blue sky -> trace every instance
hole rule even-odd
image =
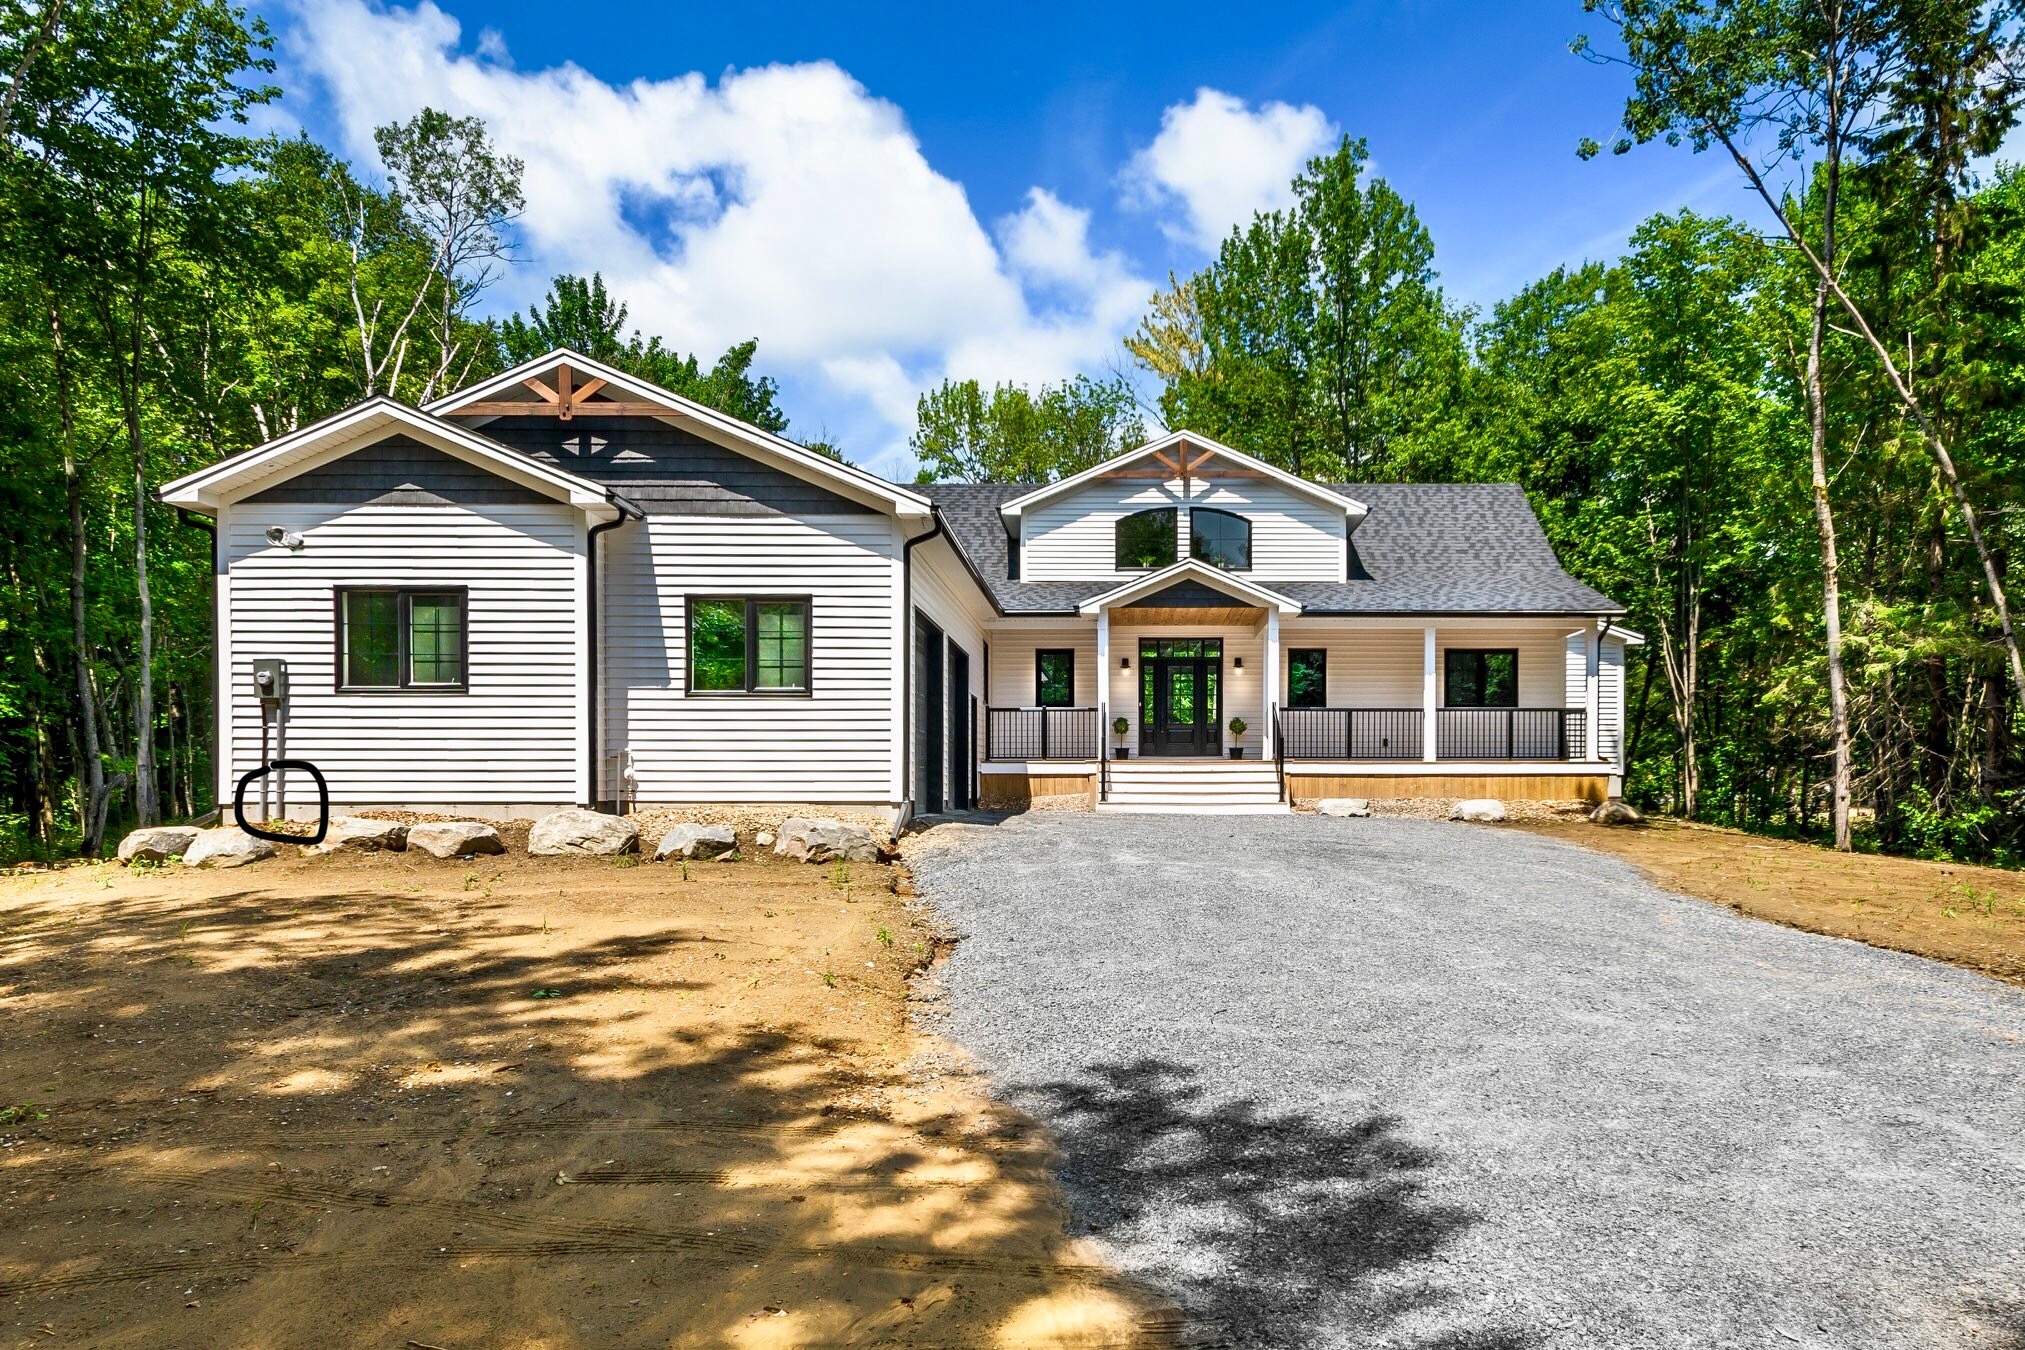
[[[1484,308],[1557,264],[1614,255],[1642,218],[1679,207],[1749,213],[1738,178],[1722,161],[1659,147],[1584,164],[1573,153],[1580,136],[1608,137],[1624,97],[1625,74],[1571,56],[1568,39],[1595,26],[1576,1],[1186,7],[583,4],[290,0],[261,10],[277,34],[284,102],[272,113],[371,165],[370,128],[427,104],[485,116],[503,145],[529,162],[529,209],[516,266],[486,301],[496,311],[536,299],[553,271],[602,269],[646,329],[707,354],[755,335],[799,434],[833,436],[859,461],[904,476],[913,393],[946,375],[1038,380],[1121,365],[1119,344],[1154,284],[1196,269],[1231,222],[1283,197],[1290,169],[1340,131],[1367,140],[1378,171],[1415,204],[1435,238],[1437,265],[1452,297]]]

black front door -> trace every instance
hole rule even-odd
[[[1140,651],[1141,675],[1140,748],[1143,755],[1164,756],[1215,755],[1220,747],[1219,717],[1222,656],[1220,639],[1144,640]]]

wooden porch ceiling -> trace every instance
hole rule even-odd
[[[1263,622],[1266,612],[1263,608],[1248,606],[1222,607],[1121,607],[1110,610],[1113,629],[1145,627],[1239,626],[1256,628]]]

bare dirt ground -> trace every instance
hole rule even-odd
[[[1798,928],[1949,962],[2025,986],[2025,872],[1866,854],[1843,854],[1812,844],[1771,839],[1714,827],[1659,820],[1640,830],[1578,822],[1519,826],[1628,859],[1664,889],[1725,905],[1741,913]]]
[[[507,857],[443,863],[418,855],[349,855],[214,872],[93,866],[0,880],[0,1344],[150,1346],[1123,1345],[1167,1342],[1177,1322],[1064,1234],[1047,1139],[1028,1119],[988,1102],[948,1052],[907,1027],[908,982],[935,945],[887,867],[820,868],[768,861],[687,865]]]

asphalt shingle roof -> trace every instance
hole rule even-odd
[[[1624,607],[1563,571],[1522,489],[1514,484],[1328,484],[1370,510],[1353,535],[1351,576],[1343,581],[1257,582],[1301,604],[1309,614],[1622,614]],[[1120,583],[1116,577],[1062,582],[1013,581],[1007,578],[1007,541],[998,506],[1034,490],[1035,484],[938,483],[916,487],[936,503],[950,534],[1007,614],[1065,613]]]

